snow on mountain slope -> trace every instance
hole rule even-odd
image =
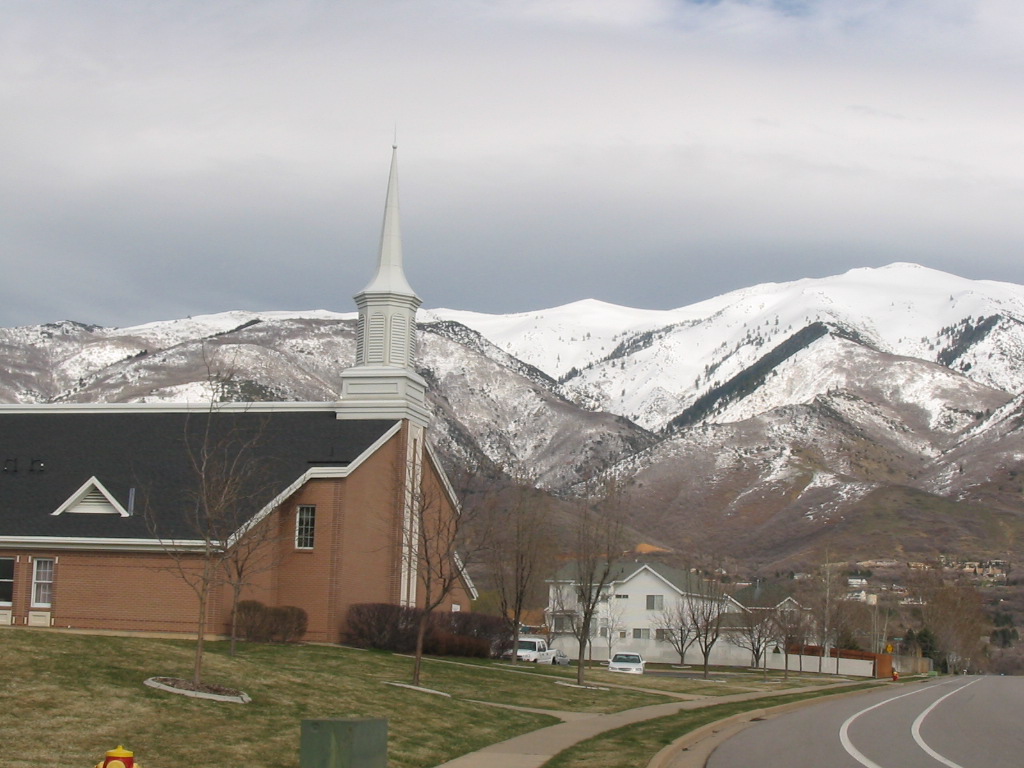
[[[948,365],[985,385],[1013,392],[1024,390],[1024,367],[1017,364],[1024,352],[1024,286],[986,281],[973,281],[916,265],[900,263],[877,269],[857,269],[833,277],[755,286],[667,312],[640,312],[591,301],[539,312],[500,317],[436,309],[434,316],[455,318],[480,332],[500,347],[564,381],[564,391],[583,407],[622,414],[651,430],[658,430],[702,396],[744,372],[771,349],[818,322],[844,330],[862,343],[879,351]],[[791,396],[772,402],[761,396],[763,409],[795,401]]]
[[[843,391],[883,407],[892,415],[888,418],[906,423],[908,428],[917,432],[957,435],[978,423],[984,412],[999,408],[1010,398],[1006,393],[973,381],[938,364],[884,353],[840,337],[825,335],[780,364],[762,386],[743,399],[730,403],[709,417],[708,421],[720,423],[745,420],[782,406],[813,402],[822,392]]]
[[[452,320],[475,330],[508,353],[558,379],[573,369],[582,369],[610,353],[627,334],[655,329],[685,318],[685,312],[632,309],[595,300],[584,300],[545,310],[507,315],[497,315],[446,309],[420,310],[419,321]]]

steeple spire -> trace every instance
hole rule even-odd
[[[367,287],[354,297],[358,310],[357,344],[355,365],[342,373],[342,409],[338,411],[339,418],[376,418],[393,416],[410,419],[424,426],[428,420],[425,398],[426,383],[415,371],[416,333],[416,311],[421,303],[405,277],[403,261],[399,211],[397,163],[397,145],[393,145],[392,156],[381,236],[377,272]]]
[[[418,298],[406,279],[404,271],[400,225],[397,161],[397,144],[394,143],[391,163],[380,242],[378,270],[374,278],[362,293],[388,292]]]

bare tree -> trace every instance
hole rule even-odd
[[[671,645],[680,658],[680,664],[685,664],[685,653],[695,640],[694,628],[690,621],[685,598],[680,597],[667,608],[655,615],[654,622],[657,634]]]
[[[789,662],[790,648],[794,645],[798,645],[801,651],[798,655],[801,673],[803,660],[803,646],[807,635],[809,622],[806,610],[795,603],[779,605],[775,613],[776,633],[783,647],[784,659],[784,677],[788,680],[789,672]]]
[[[752,656],[752,667],[759,668],[769,645],[777,636],[777,616],[776,605],[744,605],[744,610],[739,613],[739,621],[735,631],[730,638],[731,642],[739,647],[750,651]]]
[[[225,581],[231,588],[231,614],[229,656],[235,656],[238,634],[238,608],[244,588],[252,583],[253,578],[257,575],[272,569],[279,563],[279,551],[276,543],[281,539],[280,527],[266,521],[247,521],[231,535],[227,541],[222,561]]]
[[[684,600],[687,619],[694,633],[694,641],[701,652],[703,665],[703,677],[707,679],[710,654],[721,635],[723,626],[723,619],[727,609],[727,598],[720,582],[714,578],[703,578],[694,580],[692,589],[684,595]]]
[[[402,523],[402,547],[403,569],[414,578],[419,587],[416,603],[421,612],[418,621],[412,678],[412,685],[420,685],[424,642],[432,613],[462,585],[466,583],[466,567],[469,557],[482,549],[481,538],[471,542],[469,535],[471,514],[462,510],[453,488],[444,474],[435,470],[436,460],[425,461],[428,449],[415,442],[414,449],[408,453],[407,467],[399,487],[405,496],[405,519]],[[481,536],[480,530],[475,530],[476,536]]]
[[[984,649],[984,637],[990,629],[982,604],[981,596],[975,588],[965,584],[946,583],[936,576],[922,584],[918,585],[919,594],[923,597],[922,616],[924,627],[930,629],[935,639],[936,650],[947,671],[954,674],[965,671],[978,663]]]
[[[626,627],[623,623],[625,608],[622,602],[612,597],[605,597],[600,601],[606,608],[598,613],[605,614],[598,617],[598,634],[605,638],[607,649],[607,659],[611,659],[614,645],[620,634]]]
[[[196,643],[193,661],[192,683],[201,684],[210,595],[224,583],[231,583],[233,597],[232,616],[241,592],[255,571],[271,566],[272,543],[277,533],[268,520],[255,525],[251,521],[267,497],[264,475],[265,462],[259,458],[257,448],[263,437],[264,425],[241,412],[226,412],[213,402],[209,410],[186,419],[184,441],[187,462],[194,480],[186,492],[187,506],[184,522],[192,545],[184,550],[178,543],[179,534],[168,535],[169,524],[148,501],[145,506],[147,522],[156,539],[160,540],[176,571],[197,597]]]
[[[819,672],[827,671],[824,667],[825,661],[831,654],[831,650],[835,645],[841,623],[839,613],[841,609],[840,604],[847,590],[843,576],[844,563],[829,562],[829,553],[826,551],[826,559],[815,579],[805,583],[804,601],[809,607],[813,619],[811,630],[822,650],[819,660]],[[837,671],[839,660],[837,655]]]
[[[512,663],[516,663],[519,636],[523,613],[528,600],[533,594],[546,564],[550,562],[554,553],[554,544],[549,529],[547,511],[540,502],[537,494],[520,482],[508,504],[502,504],[491,519],[489,556],[490,572],[498,598],[501,615],[508,621],[512,637]]]
[[[594,633],[594,621],[600,601],[607,598],[607,589],[616,572],[616,563],[622,552],[624,537],[623,527],[614,514],[600,514],[589,508],[587,499],[581,503],[569,535],[571,563],[561,571],[561,578],[553,584],[551,605],[552,619],[557,625],[565,624],[577,641],[578,647],[577,683],[581,685],[585,682],[585,664],[588,646]],[[592,501],[598,493],[590,493],[586,498]],[[606,502],[612,494],[605,495]]]

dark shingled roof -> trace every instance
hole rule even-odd
[[[146,517],[156,518],[161,538],[196,539],[195,531],[186,523],[185,513],[193,504],[198,478],[190,463],[186,440],[194,448],[201,445],[208,423],[211,437],[204,444],[217,446],[252,442],[252,450],[242,454],[260,469],[246,493],[254,492],[245,514],[252,516],[312,467],[344,467],[356,459],[396,423],[392,420],[338,420],[334,410],[327,406],[322,409],[176,411],[130,407],[102,412],[53,409],[0,411],[0,536],[81,537],[123,539],[153,539]],[[134,514],[128,518],[110,514],[52,514],[94,476],[125,510],[129,508],[130,489],[136,488]]]

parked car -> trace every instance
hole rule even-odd
[[[555,649],[551,664],[566,666],[571,662],[569,656],[563,651],[559,649]]]
[[[643,674],[644,670],[645,662],[639,653],[615,653],[608,665],[608,670],[612,672],[619,672],[633,674]]]

